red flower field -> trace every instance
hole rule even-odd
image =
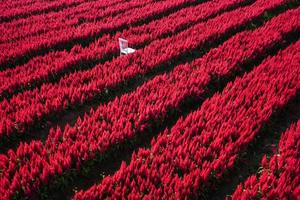
[[[29,0],[0,0],[0,140],[0,200],[15,199],[165,199],[269,199],[300,200],[300,6],[300,1],[296,0],[72,0],[51,0],[47,1]],[[121,53],[119,38],[126,39],[131,50],[125,47]]]

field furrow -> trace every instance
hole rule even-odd
[[[274,199],[276,198],[281,199],[297,199],[300,194],[300,157],[299,159],[300,151],[300,120],[291,126],[282,136],[279,143],[279,148],[272,157],[268,158],[267,156],[264,156],[261,162],[261,167],[260,167],[257,175],[253,175],[249,177],[246,181],[242,183],[238,186],[231,199],[235,200],[246,199],[253,199],[257,198]]]

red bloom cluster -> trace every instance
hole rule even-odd
[[[153,42],[142,50],[130,55],[118,58],[106,63],[103,65],[99,65],[88,71],[74,73],[64,78],[57,84],[44,84],[40,89],[36,89],[19,94],[13,97],[9,102],[5,100],[0,103],[0,137],[4,135],[9,135],[16,132],[21,133],[25,131],[27,127],[32,125],[36,122],[50,114],[57,113],[65,109],[69,106],[73,106],[79,104],[83,104],[87,99],[91,99],[100,93],[105,91],[106,88],[112,88],[138,75],[142,75],[181,54],[186,53],[202,45],[206,42],[214,40],[231,31],[236,29],[267,11],[285,3],[285,0],[277,0],[270,2],[266,0],[257,0],[254,4],[228,12],[206,22],[198,24],[174,36],[159,40]],[[292,27],[297,23],[293,22]]]
[[[2,36],[0,39],[0,43],[4,43],[6,44],[12,42],[14,43],[19,40],[38,35],[44,34],[52,30],[60,30],[64,28],[73,26],[77,26],[84,22],[90,22],[95,20],[99,20],[110,15],[120,14],[129,9],[135,1],[130,1],[130,6],[129,3],[120,4],[123,6],[118,5],[114,6],[116,3],[120,3],[119,0],[111,1],[107,0],[103,1],[91,1],[85,2],[81,1],[72,1],[72,4],[62,4],[66,8],[58,12],[50,12],[46,14],[40,15],[35,15],[28,17],[24,19],[16,20],[0,24],[0,29]],[[134,4],[133,7],[140,6]],[[83,19],[85,21],[79,21]]]
[[[0,22],[7,21],[11,19],[22,18],[22,17],[32,15],[36,13],[39,13],[47,11],[56,10],[60,8],[62,8],[74,5],[78,5],[81,3],[87,1],[85,0],[64,0],[52,1],[44,2],[31,0],[15,1],[11,0],[8,0],[0,2]]]
[[[277,154],[272,156],[269,160],[265,155],[262,161],[261,173],[258,177],[254,175],[250,176],[246,181],[238,186],[232,197],[233,200],[240,200],[263,199],[300,199],[300,130],[300,119],[297,123],[292,125],[282,136],[279,145],[279,149]]]
[[[164,1],[148,0],[144,1],[134,0],[135,4],[140,6],[145,5],[142,7],[138,7],[131,9],[129,8],[135,6],[132,4],[128,4],[127,11],[124,12],[115,16],[106,17],[102,20],[93,22],[84,23],[77,26],[66,27],[62,29],[50,31],[44,34],[26,38],[26,39],[6,44],[0,44],[0,49],[6,49],[5,53],[0,53],[0,65],[2,68],[6,68],[5,64],[10,61],[33,53],[44,49],[48,49],[56,45],[70,43],[79,39],[87,39],[91,37],[117,30],[123,27],[128,27],[137,23],[142,22],[149,18],[153,18],[153,16],[166,12],[168,10],[176,9],[184,4],[197,1],[198,0],[184,0],[172,1],[162,0]],[[117,6],[123,6],[122,5],[115,5]]]
[[[18,91],[23,87],[27,85],[39,85],[49,80],[52,76],[72,70],[75,66],[90,60],[99,60],[104,59],[109,55],[114,55],[119,54],[118,37],[124,37],[130,41],[130,45],[134,47],[143,45],[162,38],[176,33],[176,32],[201,21],[224,10],[225,10],[234,5],[237,5],[246,0],[215,0],[198,5],[182,9],[170,15],[143,25],[125,30],[121,32],[117,32],[115,36],[104,35],[86,48],[82,48],[76,45],[69,53],[65,51],[52,52],[44,56],[36,57],[26,64],[12,69],[8,69],[0,73],[0,96],[6,96],[3,94],[14,94],[16,90]]]
[[[197,195],[208,184],[211,179],[218,179],[227,171],[233,167],[237,156],[251,143],[261,127],[270,117],[273,111],[281,108],[295,96],[300,87],[300,40],[277,55],[266,60],[252,71],[241,78],[237,78],[233,83],[228,84],[221,94],[216,94],[210,99],[204,102],[200,109],[190,114],[184,119],[180,119],[170,130],[166,130],[151,142],[151,149],[140,149],[137,154],[133,155],[128,166],[124,162],[119,170],[114,175],[104,178],[100,185],[96,185],[84,192],[78,192],[73,199],[101,199],[105,198],[120,199],[125,197],[129,199],[138,199],[142,197],[146,199],[186,199],[192,195]]]
[[[246,31],[238,34],[219,47],[210,51],[207,55],[194,61],[191,65],[181,65],[177,67],[170,74],[166,74],[156,77],[142,86],[132,93],[115,100],[106,105],[102,105],[95,111],[91,111],[90,114],[85,116],[83,120],[78,120],[74,127],[66,126],[64,133],[59,129],[50,131],[48,138],[45,145],[40,142],[33,141],[29,144],[21,144],[16,152],[10,151],[5,155],[0,156],[0,168],[2,172],[0,175],[0,194],[4,197],[10,197],[23,188],[27,196],[42,183],[48,184],[49,179],[70,169],[74,164],[79,168],[83,160],[93,159],[96,152],[104,152],[115,144],[123,142],[125,138],[129,139],[146,128],[151,126],[151,121],[161,122],[165,119],[170,109],[178,109],[180,104],[184,99],[201,95],[214,74],[223,75],[227,75],[238,68],[239,64],[243,63],[245,58],[254,58],[276,43],[282,41],[282,36],[291,31],[299,24],[298,20],[300,13],[300,8],[289,11],[274,18],[264,26],[254,31]],[[281,23],[289,19],[291,23]],[[256,42],[253,41],[255,37]]]

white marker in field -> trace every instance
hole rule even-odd
[[[135,49],[131,48],[128,47],[128,41],[126,39],[120,38],[119,38],[120,54],[120,55],[124,54],[126,55],[132,53],[136,52],[135,51]]]

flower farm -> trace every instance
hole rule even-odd
[[[244,200],[259,199],[300,200],[300,0],[64,0],[0,0],[0,200],[19,199],[63,199],[86,200],[111,199],[161,199]]]

